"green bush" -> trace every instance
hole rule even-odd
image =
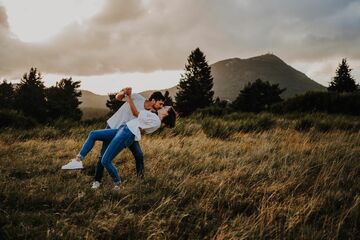
[[[258,116],[255,114],[250,117],[240,119],[236,120],[228,121],[224,119],[216,118],[205,118],[202,122],[202,128],[204,132],[208,137],[215,138],[226,139],[231,136],[232,133],[237,132],[259,132],[268,130],[274,127],[276,123],[274,119],[267,115],[262,115]]]
[[[312,119],[304,117],[300,119],[295,122],[295,130],[300,131],[309,131],[311,127],[315,126],[314,125],[314,121]]]
[[[220,117],[231,113],[233,110],[227,107],[224,107],[216,105],[213,105],[211,106],[197,110],[194,114],[195,115],[196,115],[199,117],[204,117],[209,116]]]
[[[4,128],[8,127],[15,128],[27,129],[32,128],[37,125],[37,122],[33,119],[29,117],[24,116],[24,115],[13,110],[0,110],[0,128]]]
[[[256,117],[235,121],[235,129],[238,131],[249,132],[253,131],[258,132],[268,130],[272,128],[275,124],[275,120],[274,120],[267,116],[260,116]]]
[[[234,112],[224,116],[223,119],[227,121],[236,121],[242,119],[248,119],[255,118],[261,115],[261,114],[254,113],[248,112]]]
[[[360,131],[360,123],[357,117],[353,117],[346,115],[335,115],[321,114],[317,113],[315,114],[309,114],[305,116],[299,117],[295,120],[295,129],[299,131],[306,131],[313,127],[313,129],[322,132],[326,132],[334,130],[347,131]],[[289,116],[293,118],[293,115]]]
[[[180,119],[176,124],[174,128],[170,129],[165,129],[164,133],[169,133],[170,137],[171,135],[176,136],[191,136],[195,134],[201,130],[200,124],[196,123],[199,121],[195,121],[190,119]]]
[[[289,99],[283,102],[275,104],[269,110],[274,113],[279,113],[281,114],[293,112],[310,112],[308,113],[319,112],[354,115],[359,116],[360,114],[360,92],[348,93],[324,92],[309,92]]]
[[[224,121],[221,119],[215,119],[207,118],[202,121],[201,125],[204,132],[208,137],[212,138],[227,139],[233,133],[235,129],[234,124]]]
[[[327,132],[333,129],[333,128],[332,124],[326,121],[321,121],[316,123],[315,124],[315,129],[321,132]]]

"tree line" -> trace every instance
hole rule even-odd
[[[69,119],[77,121],[81,119],[82,113],[79,108],[80,102],[78,98],[81,96],[80,85],[80,81],[73,81],[72,78],[65,78],[56,83],[56,85],[48,88],[45,88],[41,73],[35,68],[31,68],[29,72],[24,74],[19,84],[8,83],[5,79],[0,85],[0,113],[1,115],[0,126],[20,126],[27,125],[22,121],[37,123],[48,123],[60,119]]]
[[[214,99],[213,80],[210,67],[203,52],[198,47],[190,53],[185,66],[185,71],[181,76],[174,102],[167,90],[165,94],[165,105],[174,106],[181,115],[186,117],[197,111],[219,115],[232,111],[251,112],[271,111],[277,113],[284,113],[297,111],[304,112],[314,112],[319,111],[333,113],[340,113],[360,115],[360,94],[359,86],[351,74],[352,70],[349,66],[346,59],[342,59],[331,82],[327,88],[328,92],[307,92],[284,101],[280,96],[286,89],[279,88],[279,84],[271,84],[267,81],[256,79],[252,82],[247,83],[232,103],[218,98]],[[79,109],[81,92],[79,89],[81,81],[73,81],[71,77],[62,79],[53,87],[45,88],[41,73],[35,68],[31,68],[29,72],[24,74],[19,84],[8,83],[6,80],[0,83],[0,127],[7,126],[30,126],[34,123],[50,123],[60,119],[80,120],[83,112]],[[116,93],[110,93],[106,104],[111,114],[118,110],[124,102],[115,100]]]

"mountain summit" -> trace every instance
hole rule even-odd
[[[312,90],[313,91],[325,91],[325,87],[307,77],[304,73],[298,71],[285,63],[285,62],[275,55],[271,54],[267,54],[259,56],[246,59],[234,58],[223,60],[215,63],[211,65],[212,75],[214,78],[214,85],[213,89],[216,97],[233,101],[238,95],[240,91],[248,82],[252,82],[259,78],[264,81],[268,81],[272,84],[279,84],[279,88],[286,88],[286,91],[280,96],[286,98]]]

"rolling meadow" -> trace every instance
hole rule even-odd
[[[222,117],[209,116],[198,113],[188,118],[180,119],[174,129],[161,129],[157,133],[144,137],[141,143],[145,156],[145,178],[136,178],[134,161],[130,151],[124,150],[114,161],[124,182],[123,189],[114,190],[110,177],[106,174],[101,188],[94,190],[90,188],[100,147],[98,142],[85,161],[83,170],[65,171],[59,169],[78,153],[89,131],[105,127],[105,120],[89,121],[76,124],[58,121],[54,126],[40,127],[25,130],[17,129],[2,129],[0,133],[0,239],[358,239],[360,235],[360,118],[341,115],[311,114],[274,115],[269,113],[253,114],[229,114]]]

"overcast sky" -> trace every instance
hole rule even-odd
[[[136,90],[165,88],[175,85],[178,81],[187,57],[192,50],[198,47],[205,53],[210,64],[231,57],[247,58],[267,53],[273,53],[314,80],[327,86],[342,58],[347,58],[356,79],[360,81],[360,0],[354,0],[256,0],[85,0],[0,0],[0,79],[9,79],[18,78],[32,66],[37,67],[44,74],[47,85],[66,77],[72,76],[77,80],[82,80],[82,88],[103,94],[126,85],[133,85]]]

